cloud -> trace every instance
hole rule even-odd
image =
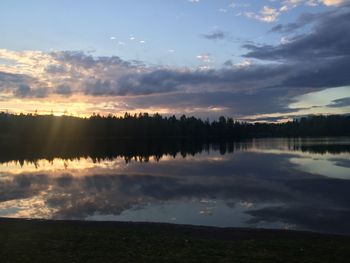
[[[202,34],[201,37],[202,37],[209,40],[220,40],[224,39],[228,37],[227,33],[224,32],[219,30],[218,31],[210,32],[212,33]]]
[[[19,212],[31,212],[36,216],[59,219],[85,219],[93,215],[117,215],[131,208],[142,208],[144,204],[167,204],[207,199],[223,200],[232,206],[244,203],[250,203],[242,213],[250,215],[245,223],[250,224],[265,222],[277,223],[282,222],[294,223],[299,227],[334,232],[350,232],[348,221],[350,220],[349,207],[350,197],[348,193],[350,181],[324,177],[312,172],[304,172],[289,160],[295,158],[303,160],[308,157],[320,159],[320,155],[303,148],[309,154],[303,154],[299,151],[292,152],[293,146],[286,141],[284,146],[277,155],[263,150],[258,153],[254,153],[255,144],[233,144],[231,150],[235,154],[220,155],[215,146],[207,149],[215,155],[197,154],[195,167],[191,159],[169,158],[156,164],[149,162],[146,166],[134,162],[124,165],[123,157],[130,158],[130,151],[107,163],[105,159],[101,164],[95,163],[91,166],[92,161],[87,159],[78,176],[72,174],[77,167],[58,169],[53,175],[40,171],[30,172],[22,167],[22,174],[3,173],[4,180],[0,181],[0,196],[4,212],[7,206],[16,206]],[[177,145],[171,148],[171,154],[194,154],[204,150],[203,146],[183,149]],[[345,157],[337,160],[338,165],[349,165]],[[158,156],[163,154],[161,144],[155,149]],[[119,169],[111,169],[111,165],[118,165]],[[283,167],[283,177],[281,177],[281,167]],[[230,146],[220,151],[225,152]],[[113,157],[114,151],[107,158]],[[32,204],[35,199],[35,206],[26,204]],[[212,157],[219,159],[214,162]],[[152,153],[152,149],[146,148]]]
[[[258,13],[254,12],[245,12],[246,17],[258,20],[263,22],[270,23],[277,21],[282,14],[287,12],[301,5],[304,5],[312,7],[319,6],[317,5],[322,4],[328,6],[333,6],[340,7],[345,6],[346,3],[350,3],[348,0],[285,0],[280,2],[280,6],[275,8],[267,6],[264,6]],[[278,30],[278,26],[277,28],[274,30]]]
[[[19,85],[15,91],[15,96],[21,98],[29,97],[33,97],[42,98],[47,97],[48,93],[48,89],[46,88],[41,88],[31,89],[31,87],[27,85],[22,85],[24,84],[20,85]]]
[[[350,8],[334,13],[327,13],[324,15],[320,15],[316,24],[310,32],[289,38],[289,42],[282,45],[273,46],[269,45],[258,46],[249,44],[244,46],[250,51],[244,56],[247,57],[266,60],[288,60],[307,61],[311,59],[315,60],[322,59],[337,59],[348,58],[350,55],[350,35],[345,33],[350,26]],[[279,27],[279,30],[284,27]]]
[[[41,88],[37,90],[32,90],[29,86],[36,82],[37,81],[33,78],[24,74],[15,74],[11,73],[3,72],[0,71],[0,93],[11,93],[15,96],[22,97],[45,97],[47,94],[47,89],[43,88]]]
[[[72,94],[73,91],[72,90],[69,86],[65,85],[60,85],[56,87],[55,92],[57,94],[68,96]]]
[[[207,115],[223,113],[236,116],[291,112],[288,105],[295,96],[321,89],[350,85],[350,76],[348,72],[350,65],[350,37],[348,33],[350,26],[350,8],[344,7],[318,14],[318,17],[311,15],[303,15],[293,24],[280,25],[272,30],[276,32],[293,32],[301,27],[301,21],[308,21],[310,29],[301,34],[288,35],[288,41],[274,45],[245,44],[246,52],[239,63],[228,58],[224,66],[220,68],[210,68],[213,64],[212,54],[206,53],[200,54],[196,57],[201,65],[197,68],[176,67],[147,65],[139,61],[126,61],[116,56],[93,56],[80,51],[22,52],[0,50],[0,57],[12,61],[12,64],[0,64],[0,91],[2,96],[25,99],[41,98],[55,96],[63,99],[63,96],[77,97],[81,100],[90,103],[89,108],[106,112],[106,102],[109,111],[113,113],[113,102],[117,101],[136,111],[189,112]],[[221,38],[222,34],[210,34],[209,39]],[[115,110],[121,111],[121,108],[116,106]]]
[[[171,113],[180,115],[186,112],[191,112],[203,118],[211,117],[215,118],[221,115],[235,116],[237,118],[241,118],[244,116],[255,115],[257,112],[261,114],[268,114],[277,112],[284,113],[293,112],[294,110],[288,109],[284,106],[289,104],[292,100],[292,98],[287,96],[288,91],[284,89],[268,89],[249,93],[243,92],[222,91],[200,92],[172,93],[174,94],[165,93],[150,97],[146,100],[141,97],[136,97],[128,99],[129,104],[139,106],[146,109],[151,107],[157,105],[161,108],[172,108]]]
[[[328,16],[330,14],[335,12],[333,11],[325,13],[322,14],[316,13],[307,13],[303,14],[294,22],[288,24],[282,25],[284,24],[279,24],[271,28],[270,32],[287,33],[292,33],[299,29],[304,27],[320,19],[321,14],[324,17]]]
[[[339,6],[349,1],[345,0],[321,0],[321,1],[324,5],[331,6]]]
[[[86,89],[84,90],[85,94],[89,95],[98,96],[102,95],[106,96],[111,95],[116,95],[114,92],[111,81],[108,80],[102,81],[100,78],[92,83],[88,83],[86,86]]]
[[[350,76],[347,69],[350,67],[350,35],[346,33],[350,25],[350,8],[346,8],[334,12],[321,14],[310,31],[306,33],[292,37],[287,43],[274,46],[268,45],[257,46],[250,44],[243,46],[249,50],[245,57],[282,63],[281,65],[293,65],[289,73],[279,85],[290,87],[305,87],[322,88],[349,85],[350,81]]]
[[[210,55],[209,53],[205,53],[205,54],[198,55],[195,57],[203,62],[208,62],[212,61],[210,59]]]
[[[293,32],[301,27],[301,21],[307,21],[312,23],[312,28],[305,33],[289,37],[287,42],[276,45],[257,45],[247,44],[243,46],[249,50],[244,56],[251,59],[264,60],[267,68],[274,64],[284,67],[285,71],[280,75],[281,79],[277,82],[277,87],[282,88],[286,88],[290,91],[297,89],[323,89],[333,87],[345,86],[350,84],[350,76],[347,69],[350,67],[350,36],[345,33],[350,26],[350,8],[345,8],[319,14],[318,17],[311,15],[302,15],[294,24],[280,25],[276,31],[288,31]],[[346,106],[347,100],[343,99],[326,106],[334,108]]]
[[[52,74],[60,74],[65,73],[67,72],[67,68],[63,65],[48,65],[45,69],[46,72]]]
[[[16,94],[17,97],[27,97],[30,92],[31,92],[31,88],[27,85],[20,85],[17,89],[15,94]]]
[[[3,72],[0,71],[0,88],[4,89],[3,90],[9,87],[16,85],[16,86],[22,83],[28,83],[34,80],[28,76],[24,74],[17,74],[13,73]]]
[[[333,103],[330,104],[326,106],[330,107],[336,107],[334,108],[343,107],[350,106],[350,97],[346,97],[346,98],[337,99],[331,102]]]
[[[252,18],[265,22],[269,23],[274,22],[277,20],[281,13],[282,12],[274,8],[268,6],[264,6],[260,11],[259,13],[250,12],[246,12],[245,14],[248,18]]]

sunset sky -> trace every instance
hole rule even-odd
[[[132,113],[145,112],[179,116],[183,114],[212,119],[222,115],[242,120],[275,121],[308,114],[350,113],[350,1],[346,0],[158,0],[130,0],[126,1],[98,0],[30,0],[1,0],[0,8],[0,111],[52,113],[59,115],[65,113],[81,116],[87,116],[93,113],[122,115],[126,111]]]

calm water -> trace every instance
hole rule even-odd
[[[46,153],[29,155],[23,153],[19,150],[2,152],[0,158],[0,217],[132,221],[148,221],[217,226],[276,228],[291,229],[299,229],[350,234],[350,138],[324,139],[257,139],[244,142],[223,144],[178,144],[156,147],[148,145],[140,147],[131,144],[128,152],[128,143],[106,150],[105,156],[100,148],[97,154],[92,150],[84,152],[70,151],[68,156],[61,150],[44,157]]]

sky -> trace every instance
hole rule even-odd
[[[154,0],[143,1],[81,0],[72,1],[64,0],[1,0],[0,8],[0,110],[16,113],[69,114],[88,117],[92,113],[122,115],[126,112],[133,113],[145,112],[179,116],[183,114],[212,119],[221,115],[247,121],[281,121],[310,114],[350,114],[350,0]]]

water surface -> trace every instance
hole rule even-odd
[[[61,150],[54,152],[37,151],[27,152],[20,149],[2,150],[0,154],[0,217],[60,219],[138,221],[145,221],[232,227],[255,227],[307,230],[350,234],[350,138],[320,138],[318,139],[257,139],[241,142],[206,144],[196,142],[136,145],[131,142],[109,145],[104,154],[103,148],[96,150]]]

